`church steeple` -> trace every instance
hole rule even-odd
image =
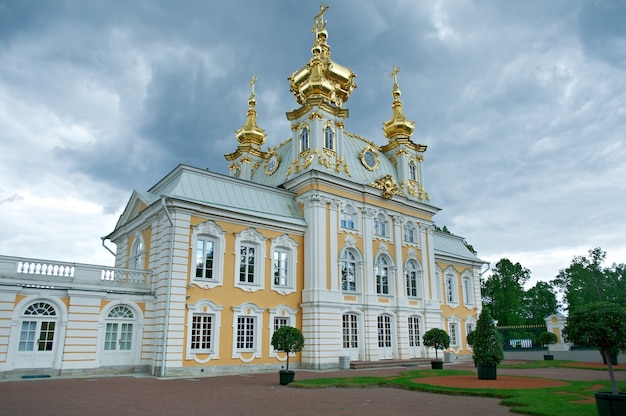
[[[403,138],[407,139],[410,138],[414,130],[414,122],[407,119],[402,112],[403,106],[400,100],[401,92],[397,80],[397,75],[400,70],[401,69],[393,65],[392,73],[388,76],[394,79],[394,84],[392,94],[393,98],[392,111],[392,116],[390,120],[386,121],[383,125],[383,130],[386,137],[391,141],[397,139]]]
[[[264,130],[257,126],[255,105],[256,105],[254,86],[258,78],[253,75],[249,85],[251,88],[251,93],[248,102],[249,107],[247,113],[246,123],[234,133],[239,144],[236,151],[225,156],[228,161],[233,162],[228,166],[232,176],[250,179],[255,169],[259,167],[265,155],[261,147],[266,142],[266,134]]]

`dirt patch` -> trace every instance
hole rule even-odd
[[[548,379],[529,377],[518,377],[514,376],[498,375],[496,380],[483,380],[479,379],[474,375],[467,375],[465,376],[451,376],[431,377],[414,379],[413,381],[417,383],[434,385],[446,387],[471,388],[474,389],[527,389],[541,388],[562,387],[569,385],[569,383],[563,381]]]

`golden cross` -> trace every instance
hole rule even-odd
[[[254,86],[258,78],[253,75],[252,74],[252,78],[249,84],[250,87],[251,85],[252,94],[254,94]]]
[[[325,23],[323,17],[325,11],[329,9],[328,5],[324,6],[323,3],[320,3],[320,10],[316,16],[314,18],[314,22],[315,22],[313,27],[311,30],[312,32],[324,30],[325,28]]]
[[[389,77],[394,79],[394,84],[397,84],[397,75],[400,70],[400,68],[394,65],[392,68],[392,72],[389,75]]]

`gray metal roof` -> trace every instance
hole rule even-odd
[[[184,165],[180,165],[148,192],[154,195],[172,197],[222,208],[227,210],[304,225],[307,225],[295,200],[295,195],[287,191],[258,185],[247,181]]]
[[[433,233],[435,255],[442,255],[451,256],[482,263],[483,261],[480,259],[465,246],[463,237],[461,237],[450,234],[438,232]]]

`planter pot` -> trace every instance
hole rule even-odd
[[[280,380],[280,384],[282,385],[286,385],[294,381],[295,376],[295,372],[290,370],[289,371],[285,370],[280,370],[279,372]]]
[[[432,361],[431,362],[431,368],[434,369],[443,369],[443,361],[439,360],[434,360]]]
[[[478,363],[477,368],[478,379],[487,380],[496,380],[497,378],[497,367],[485,366],[479,364]]]
[[[597,408],[599,416],[611,416],[626,415],[626,393],[619,393],[618,395],[614,395],[610,392],[596,392],[595,395]]]
[[[544,360],[554,360],[554,355],[548,354],[544,354]]]

